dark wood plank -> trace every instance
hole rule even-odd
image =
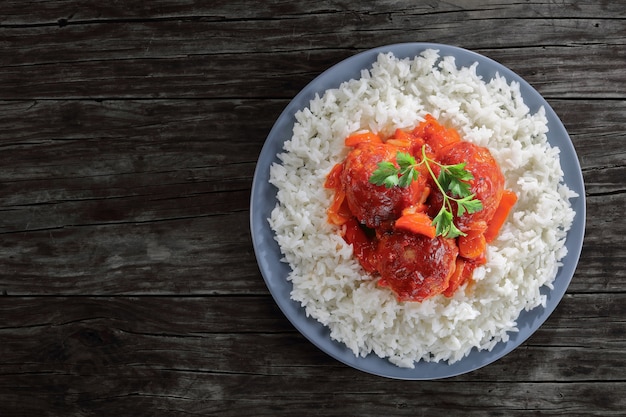
[[[322,377],[324,369],[315,369],[315,364],[340,368],[345,366],[320,352],[313,355],[317,348],[297,333],[269,296],[169,297],[28,297],[3,296],[2,300],[0,329],[7,351],[0,367],[5,370],[20,364],[23,368],[70,366],[86,354],[94,360],[107,348],[113,354],[110,359],[120,366],[127,364],[189,368],[196,364],[207,372],[223,373],[282,374],[289,363],[302,368],[311,367],[306,372]],[[556,381],[566,378],[572,381],[597,380],[623,381],[623,375],[611,371],[624,359],[626,343],[622,337],[626,324],[621,318],[626,314],[626,294],[568,294],[544,326],[520,348],[497,362],[472,374],[455,377],[456,381]],[[238,343],[249,346],[247,351],[256,353],[242,362],[246,349],[232,349]],[[584,356],[603,355],[602,364],[584,361]],[[583,329],[577,325],[582,318],[589,325]],[[168,352],[175,353],[174,357],[167,358]],[[195,363],[194,355],[202,358]],[[148,348],[154,342],[157,349]],[[307,355],[298,355],[302,349]]]
[[[512,68],[547,95],[565,97],[624,97],[624,90],[614,87],[625,81],[620,67],[604,65],[609,60],[626,61],[621,41],[625,28],[619,6],[607,7],[602,15],[587,15],[582,8],[562,8],[547,4],[546,9],[498,7],[494,5],[467,9],[457,6],[435,10],[390,5],[385,13],[332,6],[305,12],[282,3],[275,9],[288,11],[272,16],[273,9],[268,9],[262,17],[241,17],[239,9],[216,10],[206,16],[200,10],[198,16],[161,18],[141,20],[120,18],[78,19],[60,28],[54,19],[51,25],[16,23],[1,26],[5,40],[5,55],[0,75],[10,81],[1,85],[0,96],[8,98],[113,97],[293,97],[308,81],[333,64],[369,47],[427,39],[436,39],[441,43],[455,44],[481,52]],[[228,68],[229,74],[247,74],[243,77],[223,78],[223,68]],[[310,27],[328,27],[325,31],[307,32]],[[568,62],[567,71],[555,70],[563,62]],[[259,49],[257,38],[264,38],[263,49]],[[123,8],[119,13],[134,13]],[[117,87],[121,84],[126,86],[122,92]],[[571,15],[584,17],[572,20]],[[457,34],[463,33],[462,43]]]
[[[0,186],[0,231],[3,237],[0,245],[9,273],[0,274],[0,288],[10,294],[145,294],[190,293],[257,294],[265,291],[256,266],[248,229],[249,193],[256,159],[265,137],[286,100],[171,100],[55,101],[2,102],[1,124],[8,126],[0,143],[3,182]],[[626,283],[623,249],[619,243],[626,232],[619,210],[624,206],[624,152],[619,153],[626,111],[623,101],[551,100],[552,105],[563,119],[580,154],[587,190],[587,234],[579,270],[570,287],[571,291],[616,291]]]
[[[46,58],[44,51],[34,51],[27,57],[44,55],[36,62],[16,62],[0,68],[0,75],[10,82],[0,84],[0,96],[9,99],[96,98],[205,98],[209,97],[292,98],[308,83],[331,66],[361,51],[348,47],[325,50],[309,50],[303,45],[301,50],[263,52],[245,50],[215,54],[210,39],[197,50],[180,55],[162,52],[163,47],[156,48],[159,52],[143,58],[109,56],[109,51],[95,51],[93,57],[85,59],[79,51],[64,51],[64,56],[73,53],[81,57],[60,61],[52,57]],[[565,47],[529,47],[493,49],[493,45],[474,45],[470,42],[459,45],[472,49],[498,61],[516,72],[547,97],[576,98],[624,98],[624,90],[618,87],[624,80],[624,75],[618,69],[602,64],[608,60],[626,61],[621,45],[576,45]],[[86,41],[79,39],[68,39],[56,44],[47,43],[46,50],[66,49]],[[372,40],[371,47],[394,43],[415,41],[415,38],[404,35],[396,38]],[[130,49],[146,49],[145,39],[153,34],[140,35],[136,45],[130,45]],[[223,78],[222,68],[228,68],[229,74],[246,74],[243,78]],[[557,62],[573,62],[566,70],[555,70]],[[111,36],[111,34],[94,35],[87,42],[98,43],[97,36]],[[50,36],[42,33],[41,40],[33,39],[33,42],[42,42]],[[350,35],[337,33],[338,38]],[[24,34],[17,34],[15,38],[19,40]],[[126,87],[120,91],[118,84],[122,84]],[[160,33],[158,25],[152,31]],[[193,40],[180,40],[187,44]]]
[[[577,1],[573,3],[563,2],[529,2],[525,3],[515,2],[505,3],[493,0],[482,0],[456,1],[407,4],[391,0],[387,0],[357,4],[348,0],[334,1],[318,1],[311,4],[306,4],[283,1],[266,2],[250,7],[250,1],[216,1],[209,3],[182,2],[173,0],[155,0],[145,4],[133,3],[85,1],[82,7],[76,7],[75,1],[67,0],[39,2],[36,8],[24,7],[24,2],[9,0],[3,3],[4,14],[1,23],[6,26],[55,24],[62,27],[73,24],[94,20],[99,21],[133,19],[187,19],[227,21],[232,20],[267,19],[288,19],[307,14],[326,14],[343,12],[358,15],[380,14],[385,15],[399,14],[420,16],[425,15],[448,14],[451,20],[462,20],[456,15],[489,18],[500,18],[513,17],[550,19],[554,18],[591,19],[614,18],[624,14],[624,6],[616,2],[608,2],[598,3],[592,0]]]
[[[256,415],[270,415],[274,406],[294,408],[306,414],[330,404],[327,397],[346,397],[347,404],[334,403],[323,415],[349,414],[378,415],[383,412],[393,412],[398,404],[430,411],[463,408],[469,398],[476,396],[469,411],[482,412],[486,409],[505,407],[514,414],[532,411],[549,414],[556,411],[573,415],[618,415],[625,402],[619,393],[626,385],[615,371],[626,359],[623,339],[624,323],[624,294],[607,296],[600,305],[597,296],[586,295],[568,296],[546,325],[522,347],[495,363],[472,373],[442,382],[422,382],[413,384],[381,378],[355,371],[326,356],[292,329],[269,298],[248,297],[46,298],[44,304],[40,298],[3,297],[0,331],[6,349],[0,368],[0,386],[6,393],[3,403],[5,410],[43,410],[94,413],[116,410],[118,406],[151,409],[151,401],[158,398],[161,405],[194,413],[212,412],[235,416],[254,404]],[[576,326],[582,315],[589,325],[584,330]],[[604,358],[600,364],[590,363],[587,359],[596,356]],[[592,408],[599,396],[606,401]],[[435,393],[447,392],[445,399]],[[115,406],[106,402],[114,397]]]
[[[49,415],[76,415],[123,414],[131,410],[138,416],[166,415],[170,416],[201,415],[238,416],[245,415],[268,416],[301,414],[326,416],[347,415],[378,416],[382,415],[413,416],[418,411],[425,414],[444,413],[455,416],[526,416],[530,414],[541,416],[567,415],[580,417],[599,416],[621,416],[625,403],[621,394],[625,388],[623,383],[609,382],[592,384],[559,382],[543,383],[523,382],[514,386],[497,382],[474,383],[427,382],[423,383],[372,382],[370,378],[352,375],[344,376],[333,373],[318,378],[307,375],[258,376],[230,374],[213,374],[195,370],[154,369],[146,375],[130,367],[121,369],[86,365],[79,379],[89,386],[98,386],[100,393],[71,388],[73,377],[61,374],[53,378],[43,372],[37,381],[55,383],[53,392],[47,385],[31,384],[24,388],[31,390],[32,399],[25,401],[21,395],[10,394],[5,401],[5,410],[12,415],[24,415],[30,413],[45,413]],[[99,376],[90,373],[90,369],[101,369],[106,369]],[[20,380],[17,386],[10,391],[20,391]],[[180,391],[174,393],[171,386],[177,386]],[[311,382],[314,386],[315,395],[311,395]]]
[[[0,288],[11,295],[36,289],[40,293],[87,293],[91,294],[181,292],[210,294],[218,292],[266,293],[252,251],[248,223],[249,192],[256,160],[265,136],[284,104],[253,101],[159,101],[3,103],[2,124],[9,126],[1,140],[0,231],[3,236],[0,246],[5,268],[0,274]],[[250,126],[240,122],[248,119],[259,121]]]
[[[147,2],[50,0],[30,1],[7,0],[0,3],[0,270],[0,412],[1,416],[184,415],[307,415],[616,416],[625,413],[625,287],[624,165],[626,8],[622,2],[586,0],[524,1],[476,0],[420,3],[390,0],[357,3],[341,0],[309,2],[244,0],[200,2],[161,0]],[[360,51],[386,44],[415,41],[448,43],[477,51],[509,67],[531,83],[550,102],[564,122],[578,152],[586,186],[587,232],[579,266],[564,299],[546,323],[521,347],[490,366],[444,381],[393,381],[356,371],[325,355],[295,330],[272,300],[256,265],[248,226],[250,186],[258,154],[273,122],[291,98],[323,70]]]
[[[116,224],[87,226],[66,226],[27,233],[17,233],[3,238],[0,244],[0,254],[3,258],[3,271],[0,275],[0,291],[8,295],[27,294],[109,294],[268,294],[259,272],[253,252],[249,232],[247,211],[227,215],[199,215],[153,222],[120,222]]]
[[[25,415],[44,412],[48,415],[95,415],[112,413],[122,415],[130,410],[137,416],[165,415],[170,416],[206,415],[235,416],[247,415],[268,416],[301,414],[326,416],[353,415],[376,417],[381,415],[414,416],[417,410],[425,415],[443,413],[454,416],[526,416],[530,414],[540,416],[566,415],[579,417],[600,416],[621,416],[625,403],[622,395],[624,384],[616,382],[590,384],[557,382],[547,383],[522,382],[514,386],[497,382],[458,384],[446,382],[372,384],[369,378],[339,377],[333,374],[315,379],[315,395],[311,395],[311,375],[264,376],[209,374],[192,370],[153,370],[150,374],[140,376],[131,368],[124,368],[125,373],[109,369],[98,377],[88,374],[80,378],[89,386],[99,386],[102,394],[69,388],[66,381],[71,378],[60,375],[54,379],[55,392],[36,386],[32,387],[33,400],[24,401],[22,397],[11,395],[5,398],[9,415]],[[178,386],[181,392],[173,395],[171,385]],[[40,376],[40,381],[53,380],[46,374]],[[123,382],[111,383],[117,379]],[[16,400],[21,402],[18,409]]]

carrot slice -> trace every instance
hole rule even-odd
[[[410,148],[412,144],[410,141],[408,141],[397,139],[389,139],[385,142],[387,145],[391,145],[401,149],[404,148]]]
[[[406,213],[396,220],[395,227],[401,229],[426,236],[432,239],[436,236],[436,228],[432,224],[432,220],[426,213],[420,212],[416,212],[414,213]]]
[[[486,245],[486,240],[484,235],[482,231],[476,230],[471,230],[464,236],[460,236],[458,239],[459,255],[469,259],[475,259],[481,256],[481,254],[485,251]]]
[[[382,139],[377,134],[367,131],[369,132],[362,132],[353,134],[347,137],[344,142],[346,146],[354,147],[360,143],[382,143]]]
[[[403,130],[399,128],[397,128],[394,133],[393,138],[394,139],[405,141],[411,141],[413,137],[410,133]]]
[[[444,296],[451,297],[461,284],[463,280],[464,274],[465,265],[466,261],[461,258],[456,258],[456,267],[454,273],[450,277],[448,286],[443,292]]]
[[[459,133],[454,128],[447,128],[439,123],[432,115],[429,114],[425,116],[425,120],[418,125],[411,133],[417,137],[423,138],[425,141],[435,153],[439,153],[444,148],[461,140]]]
[[[331,206],[327,210],[327,218],[329,223],[340,226],[346,223],[352,216],[348,207],[347,206],[345,198],[345,193],[342,189],[337,189]]]
[[[332,202],[327,211],[327,219],[330,224],[339,225],[339,226],[345,224],[350,219],[352,215],[347,204],[345,191],[342,187],[341,176],[343,169],[343,164],[338,162],[331,170],[327,176],[324,186],[326,188],[335,190]]]
[[[415,139],[413,135],[405,131],[398,128],[394,133],[392,137],[388,139],[385,143],[393,145],[397,147],[404,148],[409,148],[412,144]]]
[[[473,262],[460,257],[456,258],[456,268],[450,278],[448,286],[443,292],[443,296],[450,297],[458,290],[458,288],[470,280],[472,277],[475,266]]]
[[[341,176],[343,169],[343,163],[339,163],[333,166],[333,167],[327,176],[326,180],[323,187],[330,189],[341,188]]]
[[[517,200],[517,195],[512,191],[508,190],[504,190],[502,197],[493,217],[489,223],[484,235],[487,243],[492,242],[497,236],[509,213]]]

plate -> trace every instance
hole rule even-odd
[[[584,184],[579,162],[569,135],[554,111],[534,88],[511,70],[486,57],[471,51],[448,45],[425,43],[405,43],[379,47],[355,55],[331,67],[308,84],[287,106],[276,121],[267,138],[259,156],[253,179],[250,209],[250,224],[254,250],[260,270],[268,288],[278,306],[298,331],[324,352],[342,363],[364,372],[394,379],[413,380],[426,380],[446,378],[473,371],[494,362],[518,347],[540,327],[554,310],[564,295],[574,274],[582,248],[586,214]],[[571,201],[576,216],[566,239],[567,254],[550,290],[544,286],[540,291],[547,296],[546,306],[522,312],[517,321],[519,332],[512,332],[507,342],[500,342],[490,351],[472,350],[468,356],[452,364],[445,362],[418,362],[413,369],[398,367],[372,353],[366,357],[357,357],[344,344],[331,340],[327,328],[314,319],[306,316],[304,308],[290,297],[292,285],[287,279],[290,269],[289,265],[280,261],[282,254],[267,220],[276,204],[276,188],[269,183],[269,169],[272,163],[281,161],[275,156],[281,152],[284,141],[291,138],[296,112],[308,106],[317,92],[321,97],[327,89],[336,88],[344,81],[360,78],[361,70],[370,68],[379,53],[392,52],[397,58],[414,57],[426,49],[437,49],[441,56],[454,56],[458,67],[471,65],[478,61],[477,73],[487,82],[498,73],[506,78],[508,83],[515,81],[519,83],[522,97],[533,114],[543,105],[547,117],[549,131],[547,135],[549,143],[560,148],[561,165],[564,172],[564,182],[580,196]]]

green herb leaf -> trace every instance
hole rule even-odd
[[[407,187],[418,178],[419,174],[417,168],[421,165],[425,165],[436,185],[442,194],[443,198],[443,203],[439,212],[432,222],[436,229],[436,235],[451,238],[466,235],[454,223],[454,216],[452,212],[452,202],[457,202],[457,218],[466,213],[474,213],[483,209],[482,201],[475,198],[475,194],[471,194],[471,188],[468,182],[474,178],[471,172],[465,169],[466,162],[453,165],[440,164],[426,155],[426,149],[425,144],[422,148],[422,160],[418,163],[411,154],[404,152],[397,152],[396,157],[397,168],[392,162],[386,161],[377,164],[378,168],[373,172],[369,179],[371,183],[378,185],[385,185],[388,189],[394,186]],[[438,176],[434,175],[433,166],[438,166],[440,171]]]
[[[415,159],[411,154],[403,152],[398,151],[396,155],[396,160],[401,170],[403,170],[407,168],[412,167],[416,165],[416,161]]]
[[[473,194],[468,196],[461,199],[456,200],[457,204],[457,216],[462,216],[466,212],[470,214],[477,212],[483,209],[483,205],[481,201],[474,198],[476,194]]]
[[[457,228],[453,221],[453,216],[451,212],[446,208],[444,204],[439,212],[432,222],[436,229],[436,235],[440,235],[447,238],[454,238],[460,236],[464,236],[465,234]]]
[[[450,175],[462,181],[466,181],[474,179],[474,177],[471,172],[464,169],[467,163],[463,162],[455,165],[446,166],[446,170],[449,171]]]
[[[466,163],[461,163],[453,165],[447,165],[441,164],[429,158],[426,154],[425,146],[422,146],[422,153],[423,158],[421,163],[425,163],[427,169],[441,193],[443,197],[442,206],[439,213],[433,220],[433,224],[436,228],[436,235],[440,235],[446,238],[453,238],[466,235],[454,224],[452,210],[452,202],[457,202],[457,217],[462,216],[465,212],[472,213],[481,210],[483,206],[481,201],[475,198],[475,194],[471,194],[471,189],[470,184],[466,182],[474,178],[471,172],[465,169]],[[438,166],[440,169],[440,174],[436,177],[433,171],[431,164]]]
[[[399,180],[398,175],[399,170],[395,166],[392,162],[384,161],[377,164],[378,167],[369,178],[369,182],[379,186],[384,185],[388,188],[392,188],[393,186],[398,185]]]
[[[400,176],[398,185],[404,188],[408,187],[411,183],[413,181],[417,180],[419,173],[414,169],[417,164],[415,158],[411,154],[403,152],[398,151],[396,155],[396,160],[400,168],[399,172]]]
[[[400,173],[399,183],[398,185],[405,188],[409,186],[411,182],[417,180],[417,178],[419,174],[412,165],[409,167],[401,170]]]
[[[447,188],[452,196],[461,197],[467,196],[471,191],[469,184],[460,180],[456,178],[452,178],[449,183]]]
[[[441,210],[433,220],[432,224],[436,227],[436,235],[447,235],[453,222],[453,218],[451,213],[445,209],[445,206],[442,206]]]
[[[453,196],[462,198],[470,194],[470,185],[466,181],[473,179],[473,175],[468,171],[464,169],[466,162],[454,165],[440,165],[441,169],[438,180],[444,190],[447,190]]]
[[[385,179],[383,183],[384,184],[386,188],[391,188],[395,186],[399,185],[399,177],[396,175],[391,175],[386,178]]]
[[[408,153],[401,152],[397,152],[396,157],[396,161],[400,168],[397,168],[392,162],[386,161],[380,162],[377,164],[378,168],[373,172],[369,179],[369,182],[379,186],[383,185],[388,188],[392,188],[394,186],[399,186],[404,188],[409,186],[411,182],[416,180],[419,174],[415,167],[417,164],[414,157]]]

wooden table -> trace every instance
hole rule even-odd
[[[574,1],[522,2],[464,1],[418,3],[410,1],[313,1],[118,1],[2,1],[0,7],[0,416],[360,415],[622,416],[626,411],[626,225],[624,221],[626,163],[626,7],[623,2]],[[259,151],[277,116],[298,91],[322,71],[359,51],[399,42],[439,42],[474,50],[507,66],[531,83],[556,111],[571,135],[582,165],[587,194],[587,230],[580,264],[564,299],[546,324],[518,349],[489,366],[461,376],[437,381],[400,381],[381,378],[352,369],[324,354],[297,332],[279,310],[263,282],[253,252],[248,222],[251,181]]]

